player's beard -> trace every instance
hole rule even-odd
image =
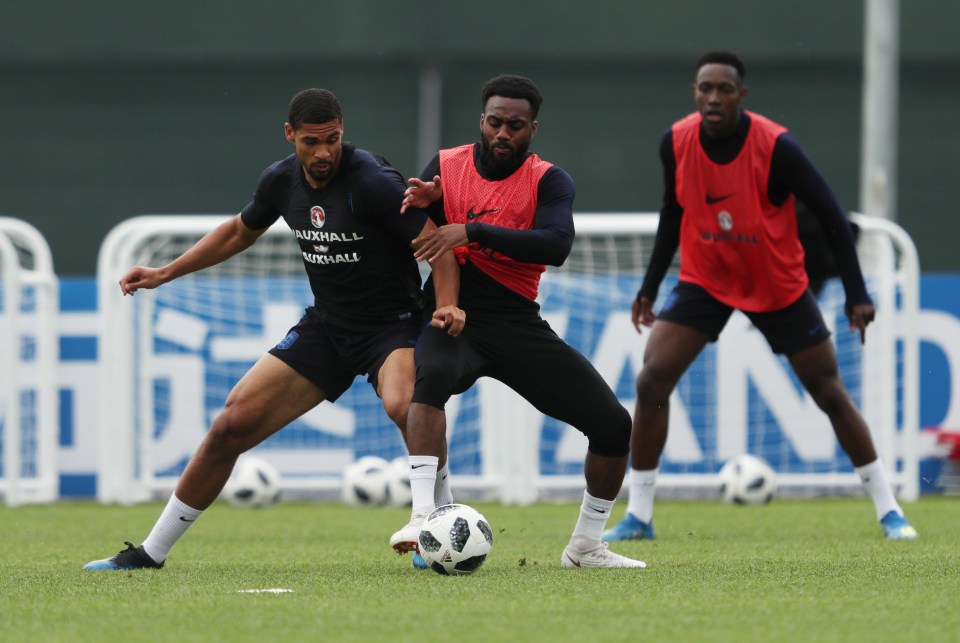
[[[496,142],[492,147],[485,138],[481,138],[481,146],[482,146],[480,158],[482,168],[485,172],[493,177],[500,178],[508,176],[517,170],[522,164],[526,157],[529,146],[529,142],[519,147],[510,147],[513,153],[508,158],[497,158],[493,153],[493,148],[497,146]]]
[[[324,183],[329,181],[335,174],[340,160],[339,152],[336,157],[333,158],[327,163],[322,164],[318,163],[312,163],[307,170],[311,177],[319,183]]]

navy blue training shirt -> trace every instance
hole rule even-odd
[[[410,208],[402,216],[399,212],[405,188],[403,177],[396,170],[366,151],[344,143],[340,166],[334,178],[324,188],[314,189],[307,183],[301,163],[292,155],[268,167],[261,176],[253,199],[240,213],[245,226],[257,230],[267,228],[282,216],[297,238],[317,309],[326,320],[348,329],[369,330],[386,323],[419,315],[423,305],[420,274],[409,243],[421,232],[427,220],[426,212]]]

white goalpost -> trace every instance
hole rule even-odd
[[[0,217],[0,350],[0,443],[2,470],[0,474],[0,490],[7,505],[14,506],[29,503],[51,502],[58,497],[57,448],[56,432],[58,409],[56,382],[57,341],[55,327],[57,308],[57,279],[54,273],[49,247],[39,232],[27,222],[9,217]]]
[[[116,282],[131,265],[161,266],[183,252],[226,217],[218,216],[153,216],[130,219],[112,230],[101,247],[98,268],[101,358],[98,499],[104,502],[136,502],[169,493],[236,380],[294,325],[312,298],[296,241],[281,220],[248,250],[220,265],[124,299]],[[680,382],[671,405],[671,430],[661,469],[661,488],[666,493],[715,493],[719,468],[727,458],[747,451],[763,457],[776,469],[781,487],[800,493],[830,493],[859,489],[859,480],[837,443],[827,420],[801,388],[784,360],[773,355],[743,315],[735,314],[716,345],[710,345]],[[828,282],[819,299],[831,328],[846,385],[871,426],[877,447],[903,500],[915,500],[919,487],[915,440],[918,432],[917,347],[918,266],[915,248],[905,232],[890,221],[853,215],[861,229],[858,251],[879,316],[868,329],[865,349],[847,332],[840,283]],[[578,214],[575,248],[562,268],[548,268],[541,285],[541,311],[554,330],[591,360],[630,412],[647,333],[636,335],[628,313],[653,246],[658,219],[656,214]],[[447,404],[449,455],[455,492],[519,504],[582,492],[586,439],[575,430],[543,416],[501,383],[486,378]],[[364,378],[359,378],[336,404],[324,403],[254,450],[279,469],[285,492],[332,498],[339,489],[343,468],[365,454],[392,458],[406,453],[400,437]],[[676,277],[673,272],[660,290],[665,297]]]

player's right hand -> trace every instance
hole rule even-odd
[[[137,266],[132,268],[120,279],[119,284],[124,295],[132,295],[138,290],[142,288],[151,289],[155,288],[163,283],[163,281],[160,269]]]
[[[637,297],[632,304],[631,316],[632,322],[639,335],[642,331],[641,326],[651,327],[656,319],[656,315],[653,311],[653,301],[646,297]]]
[[[845,306],[845,312],[848,318],[851,332],[855,332],[859,330],[860,335],[861,345],[865,345],[865,334],[866,328],[875,318],[875,307],[870,303],[860,303],[862,304],[850,305]]]
[[[459,335],[465,325],[466,313],[458,307],[454,306],[443,306],[434,311],[431,322],[432,327],[443,329],[446,328],[449,335],[454,336]]]

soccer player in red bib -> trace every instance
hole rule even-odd
[[[560,559],[563,567],[645,567],[645,563],[611,552],[600,538],[624,478],[629,447],[630,418],[611,390],[587,359],[557,336],[540,315],[536,299],[539,281],[546,265],[561,265],[571,250],[574,234],[572,211],[575,187],[567,172],[527,151],[538,126],[536,119],[543,98],[533,82],[520,76],[497,76],[483,86],[479,142],[441,151],[425,170],[421,180],[412,179],[404,204],[427,207],[439,226],[413,240],[417,258],[432,262],[453,248],[460,268],[458,305],[467,315],[462,334],[455,337],[443,331],[444,306],[437,306],[432,327],[425,327],[415,353],[417,379],[407,425],[413,507],[410,522],[390,538],[391,546],[400,553],[416,549],[422,522],[435,507],[434,484],[439,459],[445,456],[445,402],[453,395],[467,390],[480,376],[494,377],[512,388],[539,410],[573,426],[588,436],[589,446],[584,469],[587,486],[574,532]],[[429,300],[433,291],[429,282],[425,288]]]
[[[851,331],[859,331],[862,340],[875,312],[863,280],[849,224],[835,195],[784,127],[760,115],[743,109],[745,68],[739,57],[729,51],[710,51],[698,60],[693,88],[697,111],[673,124],[661,142],[660,155],[664,167],[665,195],[654,249],[647,273],[632,308],[632,320],[639,333],[642,326],[653,326],[636,386],[638,395],[631,442],[630,498],[625,518],[603,535],[606,541],[654,538],[652,518],[656,475],[668,432],[669,398],[678,381],[707,343],[715,341],[735,308],[746,314],[776,353],[784,355],[819,408],[827,414],[842,448],[848,454],[875,506],[885,537],[892,539],[913,539],[917,536],[897,502],[866,425],[839,376],[836,354],[804,270],[804,254],[797,233],[795,198],[801,199],[817,218],[833,250],[846,295],[846,309]],[[678,247],[681,253],[679,281],[658,315],[652,312],[658,289]]]

